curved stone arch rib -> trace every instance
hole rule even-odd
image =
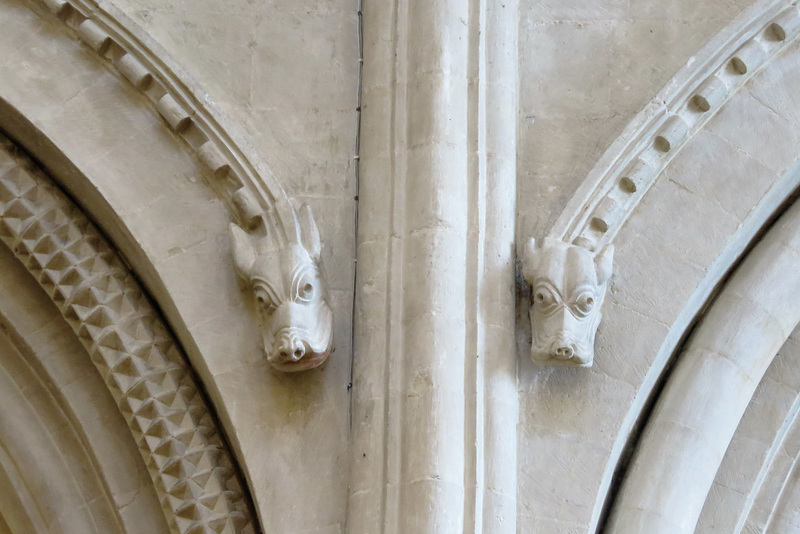
[[[3,500],[3,505],[1,509],[3,521],[16,527],[25,532],[47,532],[47,526],[36,506],[35,500],[23,483],[16,467],[4,449],[0,445],[0,496]]]
[[[0,419],[0,485],[0,513],[15,527],[15,532],[43,533],[48,532],[99,534],[122,534],[135,530],[124,523],[112,495],[101,483],[89,450],[79,445],[77,429],[32,367],[26,365],[26,358],[12,336],[4,336],[2,331],[0,342],[0,389],[3,395],[3,415]]]
[[[751,77],[785,49],[800,35],[800,13],[794,2],[786,0],[760,1],[746,10],[726,29],[709,42],[655,97],[607,150],[584,181],[556,222],[549,235],[598,251],[611,241],[663,170],[680,150]]]
[[[86,217],[5,139],[0,139],[0,238],[26,267],[54,302],[89,353],[127,422],[149,471],[171,530],[181,534],[212,532],[229,534],[255,532],[248,505],[232,462],[232,456],[223,444],[215,422],[177,344],[123,262]]]
[[[787,449],[787,442],[797,443],[800,438],[800,419],[797,415],[800,411],[800,397],[798,397],[788,415],[781,431],[773,443],[766,460],[762,466],[756,481],[741,513],[736,528],[737,533],[746,532],[762,524],[764,532],[769,532],[769,527],[775,517],[775,513],[785,493],[791,476],[797,469],[800,462],[800,456],[796,456],[787,470],[780,470],[775,459],[779,451]],[[766,518],[762,517],[766,512]]]
[[[212,178],[209,184],[215,192],[229,207],[245,229],[265,231],[273,227],[278,233],[273,237],[278,244],[299,240],[297,216],[290,200],[281,185],[266,165],[257,158],[242,137],[215,107],[209,97],[191,77],[161,47],[122,12],[111,4],[85,0],[44,0],[43,4],[54,16],[75,33],[78,39],[95,51],[103,62],[113,68],[146,98],[175,134],[183,140]],[[39,2],[31,3],[31,7],[38,12]]]
[[[786,528],[796,528],[796,521],[793,521],[797,509],[798,495],[800,491],[800,455],[794,458],[794,460],[791,466],[782,482],[778,495],[770,512],[768,520],[763,530],[764,533],[778,532]]]
[[[775,517],[774,513],[781,501],[781,494],[791,487],[792,472],[800,457],[800,365],[800,345],[796,341],[799,333],[797,328],[778,352],[755,392],[726,452],[697,524],[696,534],[704,534],[718,532],[770,532],[769,524]]]
[[[26,485],[36,499],[38,510],[56,511],[55,517],[72,515],[65,500],[48,498],[57,486],[56,495],[69,491],[64,486],[67,477],[55,477],[52,462],[66,461],[78,484],[78,491],[93,512],[106,501],[112,506],[106,517],[117,516],[120,527],[114,528],[100,523],[100,534],[166,534],[170,532],[154,487],[124,418],[86,351],[51,300],[25,268],[4,245],[0,245],[0,357],[0,376],[7,375],[37,414],[32,420],[30,415],[8,411],[4,400],[3,414],[11,441],[23,439],[17,427],[42,424],[58,449],[51,455],[41,455],[24,470]],[[6,522],[17,523],[20,497],[6,493],[0,500],[0,516],[12,508]],[[49,449],[47,441],[24,439],[22,458],[14,457],[16,465],[31,461],[29,451]],[[42,529],[24,526],[13,532],[47,532]],[[78,528],[66,527],[67,532],[91,532],[89,528]],[[0,494],[6,486],[0,481]],[[46,489],[36,489],[37,482]],[[10,391],[6,380],[4,391]]]
[[[648,422],[620,492],[614,504],[608,532],[686,533],[693,532],[720,464],[742,416],[757,386],[775,355],[800,321],[800,302],[794,297],[800,289],[800,275],[796,268],[800,253],[800,204],[796,203],[779,220],[746,258],[716,299],[689,341]]]
[[[676,109],[686,111],[692,96],[687,80],[702,84],[702,73],[731,65],[729,60],[753,37],[761,48],[773,22],[798,15],[791,3],[773,1],[756,3],[697,56],[628,127],[601,159],[557,221],[553,233],[566,241],[583,241],[585,246],[599,249],[613,239],[617,248],[616,282],[612,286],[612,305],[627,309],[620,315],[605,314],[606,329],[599,339],[600,373],[592,376],[591,386],[605,387],[606,381],[623,382],[633,377],[633,394],[624,397],[621,421],[610,415],[606,420],[618,426],[601,474],[596,477],[598,488],[591,516],[585,518],[589,533],[602,530],[619,478],[624,474],[623,461],[636,438],[639,426],[664,375],[684,337],[721,282],[752,241],[792,195],[798,184],[797,146],[792,144],[770,165],[764,165],[764,187],[757,191],[743,188],[735,200],[715,197],[711,190],[700,188],[687,195],[673,193],[683,185],[698,183],[731,186],[749,184],[756,173],[744,165],[738,174],[725,156],[740,147],[747,147],[748,154],[756,154],[760,146],[770,147],[770,135],[757,136],[748,144],[745,130],[736,118],[750,117],[740,112],[754,101],[773,114],[773,100],[760,100],[768,88],[794,80],[794,71],[786,65],[796,65],[797,38],[789,45],[793,33],[785,22],[785,41],[766,41],[776,53],[763,57],[762,67],[770,57],[772,61],[757,79],[744,80],[756,70],[743,74],[736,91],[723,96],[682,139],[658,160],[664,166],[670,163],[673,173],[655,171],[616,215],[604,234],[590,229],[593,211],[604,193],[601,186],[616,187],[629,161],[639,148],[654,150],[652,143],[666,117]],[[680,199],[703,197],[696,205],[714,207],[713,213],[736,214],[721,233],[718,241],[708,240],[665,257],[653,243],[673,245],[691,229],[722,228],[709,224],[703,228],[704,215],[691,221],[667,220]],[[659,341],[647,350],[645,374],[611,356],[629,354],[619,343],[626,326],[619,319],[641,314]],[[662,281],[657,277],[646,281],[632,271],[661,275],[676,266],[674,279],[692,279],[691,285],[664,284],[675,292],[669,295],[653,288]],[[730,132],[725,138],[725,150],[711,153],[702,149],[708,138]],[[581,421],[578,416],[552,425],[555,431],[570,433],[569,423]],[[687,252],[705,248],[711,253],[695,258]],[[715,174],[714,178],[693,172],[701,167]],[[786,131],[795,128],[793,120],[781,123]],[[590,507],[574,507],[569,510],[577,515]],[[665,313],[651,310],[667,304],[670,309]],[[554,385],[538,388],[544,394],[555,389]],[[644,263],[669,267],[649,269]],[[686,99],[675,101],[673,95],[683,94]],[[582,240],[582,228],[592,231]],[[605,361],[612,362],[616,369],[605,367]],[[586,440],[595,441],[601,436],[594,434]],[[793,113],[794,100],[786,106]],[[712,113],[717,113],[714,122],[709,122]],[[633,245],[650,240],[650,245]],[[701,161],[710,163],[704,167],[697,165]]]

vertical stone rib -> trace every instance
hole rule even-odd
[[[366,2],[364,7],[365,55],[363,104],[361,205],[358,242],[359,278],[353,402],[353,461],[348,528],[349,532],[461,532],[463,523],[463,484],[465,292],[467,199],[467,54],[468,14],[466,1],[399,0],[395,3]]]
[[[468,200],[468,96],[467,92],[468,26],[468,1],[414,0],[408,3],[407,91],[405,124],[407,135],[405,150],[406,174],[404,227],[400,228],[403,238],[403,325],[402,383],[397,400],[401,414],[401,457],[399,514],[397,532],[452,533],[463,532],[464,480],[464,369],[466,329],[465,291],[466,283],[466,243]]]
[[[514,532],[516,473],[516,395],[514,335],[513,254],[516,143],[516,6],[477,0],[400,0],[364,3],[364,63],[358,263],[358,276],[354,370],[352,464],[347,532],[418,533],[460,533],[485,522],[473,518],[487,514],[486,524],[504,524],[491,532]],[[478,70],[474,61],[478,54],[484,54]]]
[[[482,472],[483,486],[477,488],[483,495],[478,497],[480,520],[474,532],[488,534],[516,534],[517,441],[518,401],[516,376],[514,254],[516,211],[516,158],[518,83],[518,53],[517,30],[518,4],[517,0],[484,0],[485,24],[480,33],[485,36],[483,48],[484,67],[481,72],[484,106],[483,149],[485,153],[485,176],[478,179],[484,183],[484,210],[481,229],[482,257],[477,309],[479,370],[482,375],[482,388],[477,388],[477,394],[483,405],[483,421],[477,420],[476,427],[482,432],[482,463],[477,466]]]
[[[467,339],[466,384],[465,532],[484,533],[516,533],[516,427],[518,416],[516,377],[514,266],[514,242],[516,190],[517,50],[517,1],[471,0],[470,87],[470,185],[468,246],[467,319],[470,326]]]

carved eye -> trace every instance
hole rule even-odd
[[[556,297],[550,289],[545,286],[541,286],[536,288],[534,292],[533,297],[534,304],[538,307],[542,309],[547,309],[555,305],[557,301]]]
[[[585,291],[576,298],[574,304],[574,310],[576,314],[583,317],[589,314],[595,306],[596,299],[594,293],[590,291]]]
[[[267,292],[261,289],[256,289],[255,292],[256,299],[259,307],[267,311],[271,311],[275,308],[275,304]]]
[[[307,302],[311,301],[314,297],[315,291],[315,283],[309,279],[304,280],[298,285],[297,298],[302,301]]]

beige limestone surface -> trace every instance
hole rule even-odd
[[[339,106],[340,128],[328,113],[330,102],[315,102],[312,90],[299,114],[287,113],[287,107],[301,101],[307,81],[292,80],[292,75],[320,76],[316,90],[326,95],[337,87],[325,71],[341,62],[325,60],[302,72],[294,67],[309,62],[286,56],[304,48],[288,44],[289,37],[322,39],[321,49],[355,59],[353,52],[329,43],[321,32],[295,34],[284,21],[269,20],[277,27],[256,35],[287,31],[274,40],[285,73],[276,62],[266,76],[283,90],[284,103],[263,95],[232,119],[240,124],[273,124],[258,113],[275,114],[281,147],[269,152],[279,158],[278,164],[258,150],[293,197],[312,205],[324,244],[322,253],[334,304],[336,350],[324,369],[293,379],[272,372],[261,351],[251,302],[236,284],[227,226],[232,220],[183,146],[124,79],[117,78],[99,58],[51,19],[44,23],[23,4],[2,2],[3,18],[13,30],[0,36],[3,45],[15,51],[7,55],[3,94],[42,129],[88,177],[84,183],[73,183],[71,191],[123,250],[173,323],[223,420],[252,485],[258,511],[268,531],[312,532],[344,529],[347,466],[343,461],[347,448],[352,291],[354,186],[352,168],[355,104]],[[231,30],[213,40],[212,52],[217,52],[238,32]],[[350,32],[330,27],[331,35],[355,41],[354,13]],[[204,71],[195,75],[212,93],[215,76]],[[284,6],[279,13],[305,20],[307,15]],[[235,18],[244,24],[255,23],[256,17],[241,13]],[[230,65],[241,66],[233,52],[223,56]],[[346,93],[355,102],[355,79]],[[223,87],[219,98],[224,101],[232,93]],[[221,19],[214,13],[205,13],[207,22]],[[325,13],[318,16],[328,22],[335,14]],[[280,172],[280,160],[292,172]],[[198,40],[210,42],[202,29]],[[327,142],[335,153],[320,149]],[[193,55],[202,49],[188,44]],[[257,135],[246,132],[253,145]],[[310,139],[310,131],[325,143]],[[19,45],[29,38],[30,46]]]
[[[240,127],[250,143],[291,197],[312,207],[323,241],[323,259],[327,278],[334,295],[334,314],[337,327],[334,333],[335,353],[330,357],[339,364],[329,366],[323,391],[298,390],[298,399],[288,399],[290,421],[305,443],[339,441],[346,432],[349,401],[350,319],[355,249],[355,211],[354,146],[355,141],[358,58],[356,24],[357,0],[200,0],[165,2],[158,0],[122,0],[113,2],[146,31],[199,82],[212,102]],[[311,491],[319,503],[309,511],[306,498],[296,501],[275,487],[279,502],[296,502],[284,510],[285,518],[266,519],[268,524],[311,532],[311,525],[328,529],[343,528],[345,510],[346,468],[324,474],[319,490]],[[336,417],[315,429],[301,430],[309,422],[305,413],[323,399]],[[240,390],[240,403],[247,404],[250,399],[247,388],[258,387],[242,377],[229,391],[248,385]],[[242,429],[245,439],[259,441],[258,432]],[[277,481],[260,479],[260,485],[275,486]],[[330,435],[330,425],[340,428],[334,437]],[[342,451],[340,442],[328,451]],[[297,456],[285,466],[296,465]],[[276,398],[267,403],[283,402]],[[342,460],[335,454],[333,462]],[[281,476],[292,477],[289,471]]]
[[[591,532],[598,519],[607,473],[629,415],[642,407],[651,370],[665,362],[658,348],[690,327],[684,311],[708,281],[719,257],[733,262],[731,248],[752,214],[800,153],[793,100],[798,55],[785,54],[737,95],[678,154],[617,236],[614,272],[597,337],[595,367],[583,370],[535,368],[524,349],[514,361],[510,327],[512,253],[506,242],[543,238],[582,180],[625,126],[699,49],[751,1],[521,0],[519,10],[518,219],[501,212],[514,196],[499,169],[514,150],[504,114],[512,107],[514,69],[498,60],[504,50],[479,40],[485,29],[502,34],[503,21],[483,26],[472,16],[487,3],[412,0],[396,22],[382,0],[368,0],[369,35],[366,97],[379,104],[370,111],[362,206],[359,251],[362,268],[360,311],[370,314],[354,337],[363,348],[360,396],[349,397],[355,190],[353,155],[357,85],[356,0],[169,0],[112,0],[200,83],[212,103],[231,119],[294,200],[311,204],[322,235],[324,264],[333,291],[336,351],[325,366],[296,377],[275,373],[261,356],[252,299],[236,285],[227,230],[231,218],[182,144],[126,84],[51,25],[36,22],[28,11],[14,9],[14,31],[0,37],[8,52],[0,87],[66,149],[88,177],[79,194],[96,188],[112,207],[102,212],[89,195],[79,198],[126,253],[147,283],[174,326],[219,411],[249,479],[264,531],[300,533],[431,532]],[[743,503],[743,477],[758,477],[735,456],[752,450],[752,435],[777,434],[789,393],[763,382],[714,486],[700,528],[712,532],[718,519]],[[775,533],[796,528],[800,486],[785,468],[786,491],[776,507]],[[145,150],[151,158],[145,173],[138,165]],[[481,82],[498,84],[485,97]]]
[[[585,372],[535,368],[520,354],[520,446],[519,523],[537,532],[591,532],[602,519],[604,484],[611,479],[613,457],[626,446],[625,439],[636,411],[645,406],[655,375],[673,349],[657,355],[683,327],[684,316],[715,276],[718,263],[728,257],[759,204],[778,188],[784,176],[795,184],[796,170],[791,166],[798,154],[793,92],[785,89],[796,78],[796,42],[730,100],[674,159],[616,236],[615,271],[598,338],[595,368]],[[523,174],[526,165],[523,154],[534,145],[526,145],[520,127],[519,204],[521,233],[517,233],[517,242],[531,234],[524,217],[549,213],[541,196],[530,196],[526,202]],[[544,151],[541,160],[549,161],[554,151]],[[526,89],[524,72],[521,92],[524,106]],[[650,98],[643,95],[639,110]],[[532,162],[529,168],[539,168],[540,163]],[[652,88],[652,95],[666,80]],[[592,88],[603,89],[602,82]]]
[[[6,430],[0,430],[0,449],[19,466],[20,482],[30,489],[30,500],[19,499],[26,509],[3,509],[11,526],[23,516],[35,516],[34,507],[54,532],[68,531],[143,534],[165,534],[169,531],[151,481],[124,419],[90,358],[46,294],[4,244],[0,244],[0,374],[4,381],[0,393]],[[74,523],[83,507],[89,510],[93,527]],[[13,531],[0,516],[0,532],[18,534],[27,530],[19,525]],[[2,506],[12,505],[3,486]],[[23,396],[28,406],[11,400]],[[6,481],[13,478],[6,472],[0,475]],[[83,502],[71,510],[75,500]],[[59,461],[68,467],[59,469]]]
[[[518,246],[527,236],[544,237],[567,202],[603,153],[629,122],[700,48],[750,4],[752,0],[668,0],[655,2],[646,0],[580,0],[568,2],[557,0],[520,0],[520,86],[518,158]]]
[[[800,447],[800,426],[797,416],[800,405],[800,367],[797,362],[800,355],[799,330],[795,330],[773,360],[740,422],[717,473],[696,528],[696,533],[730,532],[744,528],[746,532],[797,532],[800,528],[799,524],[787,524],[782,515],[784,504],[797,490],[798,481],[794,472]]]
[[[324,202],[329,205],[328,226],[341,229],[341,235],[324,235],[330,242],[345,240],[351,227],[354,190],[353,165],[357,88],[358,57],[356,23],[357,0],[229,0],[222,2],[211,0],[114,0],[115,4],[147,32],[200,83],[214,103],[237,124],[241,126],[250,142],[292,197],[314,199],[313,208]],[[342,244],[336,247],[343,255],[348,249]]]

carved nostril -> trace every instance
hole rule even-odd
[[[566,346],[562,346],[557,348],[555,352],[555,356],[560,359],[569,359],[573,357],[574,353],[573,348]]]
[[[296,362],[305,357],[306,351],[305,343],[297,336],[288,335],[286,336],[281,336],[276,343],[275,348],[277,355],[276,357],[283,362]]]

